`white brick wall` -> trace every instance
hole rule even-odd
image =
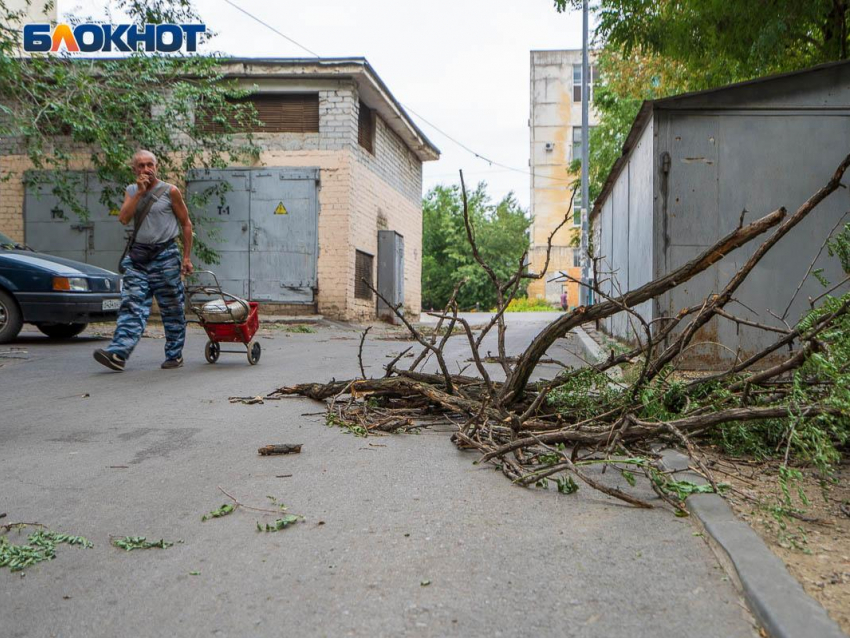
[[[407,147],[397,134],[388,127],[381,117],[376,117],[376,129],[373,154],[358,144],[355,131],[354,148],[358,160],[379,176],[389,185],[401,193],[411,201],[421,204],[422,192],[422,163],[411,150]],[[359,101],[356,108],[359,112]],[[355,123],[357,118],[355,114]]]
[[[389,185],[378,175],[362,163],[354,162],[352,166],[352,197],[351,236],[352,250],[349,257],[350,267],[353,273],[355,255],[353,250],[358,249],[376,255],[375,266],[377,270],[377,230],[382,229],[394,230],[404,237],[405,250],[404,269],[404,305],[407,315],[418,317],[421,310],[421,267],[422,223],[421,202],[414,203],[406,196]],[[368,301],[354,298],[354,281],[353,276],[347,287],[353,310],[352,318],[368,318],[375,316],[376,300]],[[377,281],[377,271],[373,275],[373,281]]]

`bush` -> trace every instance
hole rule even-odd
[[[511,301],[505,312],[546,312],[559,311],[559,309],[553,306],[544,299],[515,298]],[[494,308],[492,311],[495,312]]]

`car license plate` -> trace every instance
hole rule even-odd
[[[107,300],[103,300],[102,305],[102,310],[106,311],[107,310],[118,310],[120,307],[120,303],[121,303],[120,299],[109,299]]]

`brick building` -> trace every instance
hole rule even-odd
[[[544,264],[548,237],[567,215],[572,219],[553,238],[550,262],[546,276],[540,280],[533,280],[528,289],[529,298],[544,298],[553,304],[559,304],[562,291],[566,288],[569,306],[578,306],[579,292],[577,283],[547,282],[561,270],[580,280],[579,248],[573,247],[573,239],[580,230],[581,192],[577,193],[570,211],[570,195],[577,175],[571,174],[569,168],[572,161],[581,157],[582,51],[577,50],[530,51],[530,151],[531,187],[530,212],[532,218],[530,257],[532,271],[539,272]],[[590,99],[592,104],[595,67],[591,66],[589,82]],[[596,114],[591,107],[589,125],[596,125]]]
[[[233,59],[223,63],[227,76],[256,89],[250,98],[265,126],[254,133],[255,143],[262,149],[257,164],[212,171],[195,171],[179,180],[190,194],[224,180],[230,185],[224,201],[212,197],[205,210],[190,210],[191,214],[212,219],[212,224],[199,224],[198,233],[218,251],[222,262],[213,267],[229,291],[276,306],[275,312],[317,312],[340,320],[376,317],[376,298],[360,281],[363,276],[379,286],[379,231],[389,231],[396,262],[403,275],[395,287],[407,313],[417,316],[420,311],[422,162],[439,159],[439,151],[420,131],[364,58],[338,59]],[[31,168],[21,149],[0,140],[0,174],[13,177],[0,183],[0,231],[41,250],[115,269],[125,233],[111,212],[98,203],[94,175],[87,175],[86,204],[91,217],[86,225],[57,212],[55,197],[36,186],[24,186],[24,172]],[[87,169],[83,152],[76,168]]]

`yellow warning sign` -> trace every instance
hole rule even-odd
[[[118,209],[112,209],[109,211],[109,215],[112,216],[119,216],[120,212],[120,210]]]
[[[274,211],[275,216],[276,215],[284,215],[288,214],[288,212],[284,205],[282,201],[277,205],[277,206]]]

